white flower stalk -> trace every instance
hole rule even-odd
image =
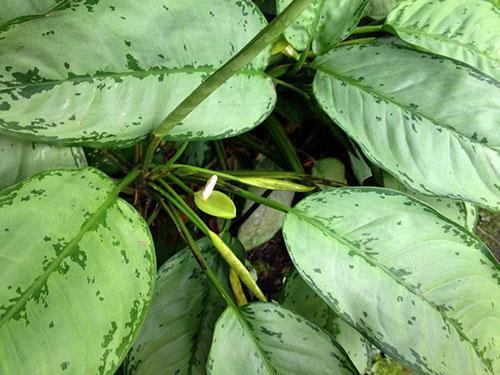
[[[203,201],[207,201],[213,192],[217,182],[218,178],[216,175],[212,175],[208,180],[205,186],[202,191],[201,198]]]

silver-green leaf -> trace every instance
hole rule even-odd
[[[80,168],[87,166],[85,154],[82,149],[78,147],[59,147],[38,143],[26,142],[10,137],[0,135],[0,190],[16,183],[39,172],[52,169],[67,168]]]
[[[462,64],[433,55],[409,49],[396,43],[384,42],[373,42],[340,47],[317,59],[314,64],[318,71],[314,81],[315,96],[322,107],[361,147],[367,157],[416,192],[473,202],[492,209],[500,209],[500,185],[497,180],[500,173],[500,133],[498,129],[498,114],[500,110],[500,83]]]
[[[210,0],[203,1],[151,0],[138,2],[134,0],[101,0],[92,2],[72,1],[70,6],[46,16],[15,24],[0,33],[0,132],[49,143],[118,147],[129,145],[145,137],[160,124],[171,111],[202,82],[232,57],[268,23],[251,0],[237,2]],[[169,134],[170,139],[207,139],[233,136],[248,130],[260,123],[271,111],[275,102],[275,91],[271,80],[263,71],[267,64],[270,48],[264,51],[248,66],[226,82]]]
[[[217,322],[207,368],[208,374],[221,375],[231,375],[278,374],[282,375],[325,374],[357,374],[356,370],[345,354],[329,335],[313,324],[301,317],[273,303],[253,303],[240,308],[228,307]]]
[[[396,32],[398,36],[409,43],[416,45],[437,54],[461,61],[474,67],[500,82],[500,8],[496,0],[442,0],[438,1],[420,0],[411,0],[403,2],[389,14],[385,24]]]
[[[313,290],[337,312],[385,352],[420,373],[437,374],[492,374],[500,372],[500,307],[499,266],[485,245],[468,231],[450,221],[428,206],[403,193],[381,188],[346,188],[320,192],[303,200],[286,217],[283,231],[289,252],[298,271]]]
[[[112,374],[121,363],[142,323],[153,293],[156,269],[153,243],[146,223],[133,207],[118,197],[119,186],[101,172],[90,168],[79,170],[58,170],[43,172],[0,193],[0,374],[57,374],[65,371],[72,374]]]
[[[293,272],[287,277],[283,291],[282,306],[296,313],[330,333],[346,352],[352,362],[360,373],[364,374],[366,369],[371,365],[371,355],[373,351],[373,347],[364,336],[348,324],[337,314],[305,283],[297,272]]]
[[[384,187],[404,192],[413,196],[417,199],[429,205],[444,216],[472,232],[474,232],[476,228],[478,217],[478,213],[476,207],[470,203],[450,199],[441,197],[429,196],[411,192],[407,188],[391,175],[386,172],[382,172]]]
[[[129,355],[126,368],[129,374],[206,374],[206,362],[211,343],[216,320],[224,310],[225,304],[221,297],[211,285],[204,272],[191,253],[190,249],[184,249],[165,263],[159,270],[152,305],[139,336],[135,342]],[[220,280],[227,280],[227,268],[208,239],[198,240],[198,245],[212,270],[218,275]]]
[[[368,0],[312,0],[311,4],[295,21],[284,33],[285,39],[295,48],[299,50],[305,50],[310,43],[312,43],[312,51],[316,54],[320,55],[326,53],[338,43],[348,36],[354,29],[362,16]],[[277,6],[278,12],[282,12],[293,0],[277,0]]]

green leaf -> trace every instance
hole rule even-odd
[[[366,369],[371,365],[371,355],[373,348],[369,342],[357,331],[349,325],[343,320],[305,283],[297,272],[293,272],[287,278],[284,286],[282,302],[282,306],[300,315],[330,333],[334,338],[343,348],[360,373],[364,374]]]
[[[87,166],[85,155],[82,149],[77,147],[71,148],[50,146],[43,144],[24,142],[14,138],[0,135],[0,190],[16,183],[39,172],[52,169],[65,168],[78,168]]]
[[[365,11],[365,15],[373,19],[377,20],[381,20],[387,17],[390,11],[400,3],[404,0],[370,0],[367,6]]]
[[[224,310],[225,304],[222,298],[211,285],[203,271],[191,253],[190,249],[186,248],[166,262],[159,270],[153,301],[143,327],[130,352],[127,363],[127,373],[134,374],[206,374],[206,364],[216,320]],[[198,245],[212,270],[219,275],[219,280],[227,280],[228,275],[227,268],[208,239],[198,240]]]
[[[497,339],[500,335],[500,307],[499,266],[485,245],[469,232],[410,196],[383,188],[346,188],[325,191],[310,196],[301,202],[286,216],[283,230],[288,250],[299,273],[314,291],[348,322],[386,353],[419,373],[446,374],[491,374],[500,372],[500,352]]]
[[[43,13],[53,8],[59,2],[63,0],[25,0],[21,1],[17,0],[4,0],[0,9],[0,27],[7,22],[19,17],[30,15],[35,15]]]
[[[114,373],[127,352],[143,320],[153,292],[156,269],[153,243],[147,225],[133,207],[118,197],[120,186],[98,170],[88,168],[81,170],[58,170],[41,173],[0,193],[0,374],[55,374],[65,370],[75,374]]]
[[[284,36],[293,47],[301,51],[306,49],[310,42],[312,42],[312,51],[316,54],[320,55],[326,53],[338,43],[348,36],[354,29],[362,16],[368,0],[312,0],[311,4],[284,33]],[[292,1],[291,0],[277,0],[277,9],[280,14]]]
[[[500,10],[499,5],[490,0],[443,0],[439,1],[419,0],[404,1],[389,14],[386,23],[393,30],[404,40],[410,43],[426,49],[434,53],[458,60],[472,66],[500,81]]]
[[[330,336],[311,323],[291,312],[277,305],[270,303],[253,303],[238,309],[229,306],[217,322],[207,368],[209,374],[227,375],[281,374],[285,375],[322,374],[353,374],[357,373],[347,357]]]
[[[360,146],[367,157],[416,192],[473,202],[493,209],[500,209],[500,188],[498,181],[500,158],[500,133],[498,129],[498,113],[500,109],[500,84],[461,64],[432,55],[416,51],[394,43],[384,42],[372,42],[341,47],[317,59],[314,64],[318,71],[314,81],[315,96],[322,107]]]
[[[200,191],[195,193],[194,197],[194,201],[197,207],[202,211],[210,215],[221,218],[230,219],[236,217],[236,208],[231,198],[227,195],[219,191],[213,191],[209,197],[205,201],[202,197],[202,192]]]
[[[373,174],[370,166],[367,162],[355,143],[351,141],[352,146],[354,151],[348,151],[349,160],[350,160],[352,169],[354,174],[360,185],[363,185],[365,181],[373,176]]]
[[[385,187],[403,192],[411,195],[417,199],[429,205],[444,216],[474,233],[477,223],[478,213],[476,207],[469,203],[450,199],[424,195],[416,193],[413,193],[391,175],[383,171],[383,181]]]
[[[235,2],[206,1],[149,0],[138,3],[134,0],[102,0],[89,2],[71,2],[69,8],[54,12],[51,16],[26,21],[12,26],[0,33],[0,131],[47,143],[74,144],[114,147],[129,145],[143,138],[158,126],[175,107],[209,76],[232,57],[266,25],[267,21],[250,0]],[[267,64],[270,47],[255,59],[253,63],[231,78],[169,134],[168,139],[207,139],[233,136],[248,130],[261,122],[273,108],[275,100],[274,85],[263,71]]]
[[[312,175],[318,177],[333,180],[345,184],[347,184],[345,169],[343,162],[338,159],[334,158],[326,158],[315,161],[314,165],[312,169]]]

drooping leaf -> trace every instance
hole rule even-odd
[[[312,0],[311,4],[296,20],[285,32],[284,36],[293,47],[299,50],[305,50],[310,42],[312,42],[312,51],[316,54],[320,55],[327,52],[351,33],[356,26],[360,19],[369,0]],[[277,0],[277,6],[278,12],[282,12],[293,0]]]
[[[344,188],[324,191],[304,199],[286,216],[283,230],[288,250],[299,273],[314,291],[347,321],[365,335],[383,351],[419,373],[446,374],[492,374],[500,371],[500,354],[498,338],[500,334],[500,307],[499,266],[485,245],[469,232],[408,195],[381,188]]]
[[[315,161],[312,171],[312,175],[314,176],[332,180],[345,184],[347,184],[345,168],[344,164],[339,159],[333,158],[326,158]]]
[[[205,201],[202,197],[202,192],[200,191],[194,194],[194,201],[197,207],[202,211],[210,215],[221,218],[230,219],[234,218],[236,215],[236,208],[233,201],[229,196],[222,192],[218,191],[213,191],[209,197]]]
[[[343,320],[305,283],[297,272],[293,272],[287,279],[284,286],[282,302],[282,306],[296,313],[330,333],[334,338],[344,349],[352,362],[362,375],[371,363],[371,354],[374,350],[371,344],[362,335]]]
[[[159,125],[172,110],[204,80],[233,56],[266,25],[266,20],[250,0],[235,2],[211,0],[202,1],[148,0],[139,2],[132,0],[102,0],[89,2],[74,1],[69,8],[54,12],[51,16],[34,19],[14,25],[0,33],[0,132],[15,133],[27,139],[55,143],[117,147],[128,145],[144,137]],[[230,79],[170,133],[169,138],[176,139],[220,138],[235,135],[248,130],[262,121],[272,109],[275,101],[275,92],[271,80],[263,73],[269,54],[269,47],[255,59],[252,64]]]
[[[281,228],[283,223],[284,213],[280,211],[260,204],[241,225],[238,230],[237,237],[247,252],[263,244],[272,239]],[[290,207],[293,200],[294,194],[292,191],[275,190],[270,193],[268,198]],[[255,166],[256,171],[279,171],[281,169],[268,159],[264,159]],[[254,194],[263,195],[265,190],[250,186],[249,191]],[[243,208],[243,214],[247,212],[252,206],[254,202],[247,200]]]
[[[381,20],[387,17],[390,11],[404,0],[370,0],[367,6],[364,14],[373,19],[377,20]]]
[[[191,253],[190,249],[184,249],[165,263],[159,270],[152,304],[143,327],[130,352],[127,363],[127,373],[134,374],[206,374],[206,362],[211,343],[216,320],[224,310],[225,304],[216,290],[212,287],[205,274]],[[212,270],[217,274],[223,283],[227,278],[227,268],[208,239],[198,240],[198,245]]]
[[[139,214],[126,202],[118,198],[119,187],[108,177],[98,170],[88,168],[80,170],[59,170],[44,172],[0,192],[0,374],[54,374],[66,370],[70,373],[113,373],[124,358],[143,320],[152,295],[156,270],[153,244],[146,224]]]
[[[391,175],[383,171],[383,181],[385,187],[407,193],[413,196],[417,199],[429,205],[444,216],[474,233],[477,222],[478,215],[476,207],[470,203],[450,199],[441,197],[428,196],[421,194],[411,192],[407,188]]]
[[[500,160],[500,133],[498,129],[498,114],[500,110],[500,84],[478,72],[453,61],[413,50],[395,43],[383,42],[373,42],[340,47],[317,59],[314,65],[318,70],[314,82],[315,95],[321,106],[361,147],[365,155],[379,166],[388,171],[413,190],[424,194],[442,196],[473,202],[494,209],[500,209],[500,187],[498,183]]]
[[[14,138],[0,135],[0,190],[16,183],[39,172],[51,169],[66,168],[78,168],[87,166],[85,155],[82,149],[77,147],[59,147],[36,143],[24,142]]]
[[[0,9],[0,27],[7,22],[19,17],[30,15],[35,15],[43,13],[51,9],[55,6],[62,0],[25,0],[21,1],[17,0],[4,0]]]
[[[277,305],[270,303],[253,303],[238,309],[229,306],[217,322],[207,368],[209,374],[219,375],[232,374],[244,375],[265,374],[299,375],[308,374],[356,374],[356,370],[347,357],[330,336],[313,324],[293,313]]]
[[[495,0],[443,0],[439,1],[419,0],[412,0],[403,2],[389,14],[386,23],[393,30],[404,40],[410,43],[426,49],[434,53],[458,60],[474,67],[500,82],[500,4],[495,4]]]

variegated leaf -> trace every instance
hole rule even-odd
[[[206,363],[211,343],[216,320],[224,310],[225,304],[218,292],[212,287],[208,279],[189,249],[184,249],[165,263],[159,270],[152,305],[142,329],[132,348],[127,361],[126,372],[132,374],[206,374]],[[198,245],[212,270],[218,275],[223,284],[227,284],[228,276],[227,267],[207,238],[198,241]]]
[[[97,1],[71,1],[69,7],[42,17],[15,24],[0,33],[0,132],[47,143],[70,144],[116,147],[129,145],[145,137],[162,122],[169,113],[202,82],[233,56],[268,23],[252,1],[185,0],[149,0],[138,2],[134,0],[101,0]],[[273,108],[275,100],[274,86],[263,70],[267,64],[270,49],[266,49],[248,66],[226,82],[170,133],[169,138],[176,139],[222,138],[235,135],[248,130],[261,122]]]
[[[348,322],[385,352],[420,373],[437,374],[497,374],[500,370],[500,308],[499,265],[484,244],[468,231],[450,221],[428,206],[405,194],[382,188],[347,188],[324,191],[310,196],[298,204],[286,217],[283,231],[289,252],[298,271],[315,292]]]
[[[217,322],[207,368],[208,374],[221,375],[242,375],[267,374],[271,375],[338,374],[357,374],[356,370],[343,351],[333,339],[319,328],[303,318],[277,305],[270,303],[253,303],[240,308],[228,307]]]
[[[476,68],[500,82],[500,5],[497,0],[442,0],[438,1],[420,0],[411,0],[403,2],[388,15],[386,25],[395,31],[397,35],[407,42],[418,46],[437,54],[461,61]]]
[[[382,42],[362,43],[337,48],[314,62],[317,72],[314,82],[315,95],[322,108],[360,145],[367,157],[416,192],[473,202],[492,209],[500,209],[500,133],[498,129],[498,114],[500,110],[500,83],[462,64],[433,55],[416,51],[395,43]]]
[[[367,339],[356,330],[348,324],[337,314],[305,283],[297,272],[293,272],[287,277],[283,292],[282,306],[300,315],[330,333],[346,352],[352,362],[360,373],[364,374],[366,369],[371,365],[371,355],[374,349]]]
[[[126,354],[143,320],[152,295],[156,270],[153,244],[147,225],[134,208],[118,197],[118,186],[108,177],[96,169],[87,168],[80,170],[57,170],[41,173],[0,193],[0,374],[56,374],[66,371],[72,374],[103,374],[114,373]]]

